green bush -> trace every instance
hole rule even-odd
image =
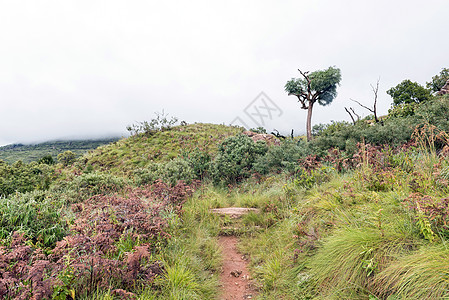
[[[211,176],[216,183],[220,182],[224,182],[229,184],[238,182],[245,178],[247,178],[251,176],[253,165],[257,158],[265,154],[268,149],[265,142],[261,141],[254,143],[252,139],[245,135],[240,135],[230,137],[223,141],[219,146],[218,153],[211,165]]]
[[[320,124],[314,127],[314,131],[315,139],[306,145],[308,154],[315,154],[319,156],[326,156],[328,149],[335,148],[347,151],[349,157],[352,153],[351,148],[354,149],[354,145],[359,142],[363,142],[378,145],[387,144],[396,146],[409,141],[416,127],[423,124],[427,124],[436,126],[438,130],[449,132],[449,126],[449,98],[444,96],[433,97],[432,100],[421,103],[415,103],[401,104],[391,109],[389,114],[381,123],[375,123],[366,119],[358,121],[355,125],[345,122],[335,122],[325,125]],[[351,141],[349,145],[347,141]]]
[[[330,180],[333,170],[334,172],[333,168],[323,166],[319,168],[307,171],[303,168],[299,168],[295,175],[293,179],[293,184],[299,187],[303,187],[309,189],[316,185],[322,184]]]
[[[69,190],[76,194],[72,196],[79,196],[83,199],[94,195],[101,194],[105,194],[118,191],[127,185],[128,183],[126,179],[107,174],[95,172],[91,173],[83,174],[74,178],[68,185]]]
[[[4,239],[9,237],[15,231],[23,232],[31,240],[35,243],[41,243],[43,246],[50,247],[65,236],[67,228],[67,223],[62,219],[63,215],[64,202],[59,197],[55,197],[47,192],[39,191],[34,191],[29,193],[15,195],[0,201],[0,239]]]
[[[182,180],[189,184],[191,183],[194,177],[194,171],[190,165],[188,161],[179,157],[174,159],[163,165],[162,170],[162,179],[167,183],[172,185],[176,185],[177,181]]]
[[[140,168],[134,171],[134,177],[136,184],[140,186],[154,183],[156,180],[161,178],[160,171],[160,164],[156,163],[150,163],[144,168]]]
[[[47,190],[53,180],[54,172],[54,168],[46,164],[39,164],[35,162],[28,164],[24,164],[23,162],[19,161],[11,165],[7,164],[0,160],[0,197],[5,197],[13,193],[18,192],[23,193],[35,190]]]
[[[73,164],[76,160],[76,154],[69,150],[62,153],[58,154],[57,158],[58,162],[62,164],[64,166],[68,166]]]
[[[304,147],[297,144],[297,142],[291,139],[287,139],[279,146],[273,146],[269,148],[265,155],[259,156],[256,160],[254,164],[254,170],[259,173],[266,174],[270,172],[274,172],[278,173],[282,171],[286,171],[291,173],[295,171],[298,166],[298,160],[305,156],[306,151]]]
[[[159,179],[169,184],[174,185],[180,180],[184,181],[189,185],[195,177],[195,172],[191,165],[189,161],[181,157],[178,157],[173,159],[166,163],[151,163],[145,168],[141,168],[134,171],[134,178],[137,185],[142,185],[151,184]]]
[[[189,164],[193,170],[195,178],[200,180],[207,176],[210,167],[211,161],[211,156],[208,152],[202,151],[197,148],[195,150],[188,152],[183,153],[182,157],[186,160],[187,160]]]

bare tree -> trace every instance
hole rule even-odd
[[[379,124],[379,120],[377,114],[377,105],[378,95],[379,83],[380,79],[378,79],[375,87],[372,85],[370,85],[374,94],[374,103],[373,108],[368,107],[362,104],[358,101],[353,99],[349,99],[354,102],[355,102],[361,106],[362,107],[368,110],[372,113],[374,114],[375,122]]]
[[[346,107],[344,107],[346,111],[350,116],[352,120],[354,125],[356,124],[356,122],[360,120],[360,117],[355,111],[352,107],[349,107],[349,109]],[[354,118],[357,117],[357,120]]]

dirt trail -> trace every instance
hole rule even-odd
[[[238,238],[234,236],[223,236],[219,238],[219,243],[222,248],[223,254],[223,267],[220,279],[222,290],[220,299],[224,300],[239,299],[253,299],[255,295],[255,290],[251,283],[247,267],[248,261],[237,251],[236,245],[238,242]]]

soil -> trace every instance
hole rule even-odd
[[[250,278],[247,266],[248,262],[246,258],[240,253],[238,251],[236,246],[238,242],[238,238],[234,236],[223,236],[219,238],[219,243],[222,248],[223,256],[223,263],[222,272],[220,276],[222,291],[220,299],[224,300],[239,299],[253,299],[255,296],[255,290]]]

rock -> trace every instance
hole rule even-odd
[[[442,95],[449,94],[449,80],[447,80],[447,82],[445,84],[440,90],[437,94]]]
[[[234,270],[229,273],[232,275],[232,276],[237,278],[238,277],[242,274],[242,271],[240,270]]]
[[[244,131],[243,134],[248,136],[249,137],[255,142],[259,141],[260,140],[264,141],[268,144],[266,145],[280,145],[280,141],[274,135],[270,134],[261,134],[250,131]]]
[[[210,211],[213,213],[223,215],[227,215],[232,219],[236,219],[249,212],[259,213],[258,212],[260,211],[258,209],[252,208],[229,207],[230,208],[223,208],[211,209]]]

